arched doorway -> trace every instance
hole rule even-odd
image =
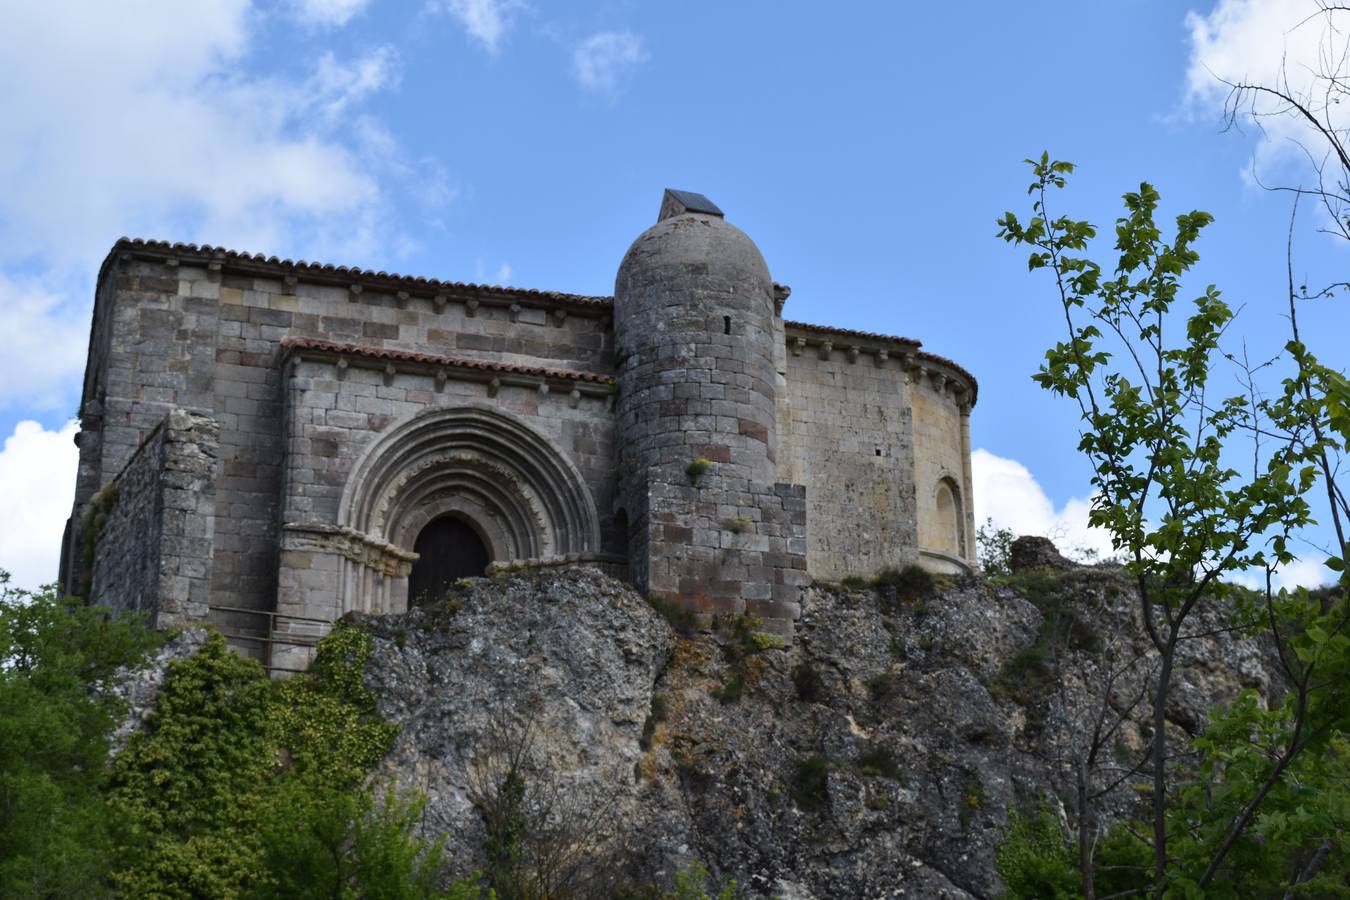
[[[441,599],[453,582],[460,578],[483,576],[490,561],[488,550],[483,541],[469,524],[456,516],[443,516],[428,523],[420,532],[415,540],[414,551],[420,555],[409,576],[408,608]]]

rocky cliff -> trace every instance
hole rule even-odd
[[[1101,696],[1124,721],[1108,745],[1121,771],[1146,739],[1130,707],[1149,675],[1133,625],[1133,595],[1120,570],[1036,566],[995,585],[975,577],[930,584],[917,575],[859,589],[817,585],[806,590],[795,642],[787,647],[748,620],[723,621],[718,635],[682,633],[629,588],[592,570],[465,580],[445,602],[397,616],[354,616],[375,641],[365,672],[383,715],[402,728],[381,775],[428,796],[422,828],[449,839],[450,857],[465,869],[482,868],[505,827],[535,831],[536,851],[568,879],[597,859],[609,877],[664,882],[689,861],[702,861],[719,881],[734,878],[746,894],[791,897],[994,897],[1000,892],[994,852],[1011,807],[1070,800],[1075,727],[1098,710]],[[1180,734],[1201,726],[1205,709],[1247,687],[1271,690],[1268,662],[1260,648],[1222,632],[1188,642],[1177,702],[1168,714]],[[1138,801],[1126,777],[1104,806],[1119,813]],[[523,818],[504,823],[502,809],[513,797]]]

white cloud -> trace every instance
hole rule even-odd
[[[1229,98],[1230,88],[1225,82],[1286,86],[1296,96],[1307,97],[1314,110],[1328,116],[1331,127],[1342,130],[1350,124],[1350,111],[1339,104],[1322,104],[1321,92],[1314,90],[1317,73],[1335,69],[1350,47],[1350,31],[1330,29],[1315,0],[1220,0],[1208,15],[1189,12],[1185,22],[1190,33],[1191,53],[1186,79],[1186,98],[1194,110],[1219,116]],[[1305,167],[1308,159],[1300,143],[1320,157],[1326,144],[1314,135],[1309,125],[1295,115],[1264,116],[1282,107],[1274,97],[1249,95],[1239,125],[1260,135],[1252,159],[1253,167],[1262,182],[1294,177],[1292,167]],[[1247,115],[1254,110],[1259,115],[1259,130]]]
[[[515,0],[444,0],[443,9],[457,19],[471,37],[481,43],[488,52],[494,54],[498,51],[502,40],[513,25],[516,14],[525,8],[524,4]]]
[[[1058,510],[1028,469],[1022,463],[995,455],[983,449],[976,449],[972,454],[972,468],[975,515],[977,527],[991,519],[996,527],[1009,529],[1016,535],[1033,535],[1050,537],[1065,555],[1081,555],[1086,551],[1094,551],[1098,558],[1106,558],[1113,553],[1109,536],[1105,531],[1088,526],[1089,498],[1072,498]]]
[[[367,7],[371,0],[296,0],[294,7],[295,14],[303,21],[316,25],[338,27],[346,25],[348,21]]]
[[[72,507],[79,453],[72,440],[79,426],[74,420],[57,431],[47,431],[36,421],[20,421],[0,450],[0,566],[12,574],[12,586],[31,589],[56,580],[64,525]]]
[[[573,55],[573,74],[580,85],[588,90],[612,96],[617,90],[620,78],[648,59],[644,50],[641,37],[630,32],[603,32],[592,35],[575,48]]]
[[[89,329],[87,305],[64,303],[61,294],[34,280],[14,280],[0,273],[0,334],[4,335],[5,351],[0,357],[0,409],[13,408],[48,411],[69,403],[71,413],[77,398],[76,383],[85,361],[86,337]]]
[[[55,2],[0,5],[0,112],[7,129],[0,153],[0,243],[13,258],[38,258],[52,266],[91,266],[118,235],[132,233],[233,245],[287,255],[366,256],[380,249],[375,237],[386,212],[381,174],[354,144],[339,115],[396,80],[393,51],[382,47],[355,61],[323,56],[311,76],[290,79],[249,74],[248,46],[254,16],[246,0],[202,0],[187,5],[168,0],[140,0],[132,5]]]
[[[0,359],[0,407],[46,411],[75,393],[83,359],[94,272],[116,237],[130,235],[209,243],[285,256],[367,265],[412,247],[390,212],[394,192],[410,193],[424,208],[452,197],[435,160],[407,160],[392,136],[362,108],[375,95],[398,85],[400,63],[394,49],[377,46],[353,58],[330,52],[310,59],[309,71],[290,76],[260,74],[249,52],[254,29],[264,22],[247,0],[133,0],[118,4],[54,0],[0,5],[0,117],[7,125],[0,149],[0,323],[7,351]],[[336,18],[357,12],[355,0],[308,0],[304,8]]]
[[[331,51],[320,58],[316,72],[310,82],[311,92],[316,103],[330,120],[334,120],[350,107],[376,92],[397,85],[400,76],[398,56],[392,48],[387,46],[376,48],[363,58],[339,60]]]
[[[474,281],[478,283],[501,285],[509,284],[512,274],[512,267],[507,263],[503,262],[493,274],[489,275],[482,259],[478,257],[475,261],[475,272]]]
[[[983,449],[977,449],[971,454],[976,524],[980,526],[991,519],[996,527],[1009,529],[1016,535],[1050,536],[1064,555],[1081,557],[1085,551],[1094,551],[1098,560],[1113,555],[1109,533],[1088,525],[1090,498],[1071,498],[1058,510],[1028,469],[1020,462],[995,455]],[[1274,588],[1314,587],[1334,583],[1335,575],[1319,562],[1310,558],[1295,561],[1277,571],[1273,579]],[[1225,575],[1226,579],[1253,589],[1264,589],[1264,572],[1250,571]]]
[[[1277,571],[1273,579],[1275,588],[1291,588],[1299,586],[1313,588],[1335,583],[1336,577],[1332,572],[1315,559],[1306,558],[1297,560]]]

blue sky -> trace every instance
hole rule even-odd
[[[818,4],[776,2],[556,3],[503,0],[333,0],[0,4],[0,115],[10,125],[0,138],[0,322],[11,348],[0,360],[0,564],[30,585],[50,577],[74,480],[72,432],[96,269],[120,234],[194,242],[437,277],[607,295],[627,244],[654,220],[664,186],[703,191],[758,242],[776,279],[793,286],[789,318],[912,336],[971,369],[982,383],[972,431],[978,454],[977,510],[1023,531],[1050,530],[1092,544],[1081,528],[1090,472],[1078,455],[1075,409],[1037,389],[1029,377],[1062,326],[1047,281],[1027,275],[1024,256],[995,238],[997,216],[1027,207],[1025,158],[1046,149],[1081,166],[1063,209],[1109,226],[1123,193],[1147,178],[1161,189],[1167,214],[1202,207],[1218,217],[1203,239],[1195,293],[1212,280],[1243,313],[1238,327],[1256,354],[1279,349],[1288,200],[1252,185],[1250,171],[1298,180],[1287,133],[1223,132],[1221,98],[1207,70],[1264,77],[1284,54],[1306,52],[1308,36],[1288,30],[1312,0],[1076,3]],[[1336,272],[1346,250],[1314,233],[1310,210],[1296,250],[1300,272]],[[1327,360],[1344,365],[1345,303],[1306,312]]]

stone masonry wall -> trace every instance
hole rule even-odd
[[[96,491],[118,473],[171,408],[183,407],[214,416],[221,426],[220,475],[216,498],[220,510],[213,572],[212,605],[270,610],[276,596],[283,445],[281,339],[297,336],[469,358],[607,371],[613,360],[606,304],[464,287],[460,289],[369,273],[330,269],[284,278],[271,263],[255,266],[214,251],[127,242],[114,249],[102,272],[83,408],[85,416],[75,522]],[[76,568],[82,553],[78,539],[72,541],[65,570]],[[225,627],[244,628],[257,617],[220,620]]]
[[[940,483],[947,482],[957,501],[959,531],[956,558],[974,561],[974,517],[970,494],[971,490],[969,466],[968,427],[962,413],[963,404],[954,394],[952,383],[937,369],[922,368],[916,371],[910,390],[913,408],[915,449],[913,482],[919,500],[917,543],[921,550],[933,551],[942,546],[935,499]]]
[[[797,586],[805,580],[805,502],[799,488],[775,483],[777,440],[776,415],[775,298],[772,280],[760,252],[746,235],[716,215],[685,214],[664,218],[634,241],[619,268],[614,301],[615,335],[623,357],[618,374],[622,501],[634,527],[629,553],[634,579],[644,590],[669,595],[700,616],[753,612],[777,629],[789,632],[798,613]]]
[[[211,418],[173,409],[139,449],[122,472],[95,496],[89,507],[90,523],[87,532],[96,539],[90,600],[120,611],[141,613],[160,628],[207,620],[215,517],[215,483],[219,428]]]
[[[586,393],[549,389],[548,378],[529,383],[519,375],[513,383],[447,378],[438,384],[433,373],[387,372],[372,364],[339,367],[334,359],[296,357],[287,378],[285,481],[282,518],[288,527],[282,539],[278,611],[308,617],[333,618],[345,611],[341,606],[343,595],[360,594],[364,610],[400,612],[406,609],[406,574],[417,529],[399,522],[389,550],[381,551],[342,531],[350,524],[339,520],[339,504],[359,459],[383,433],[434,409],[491,408],[520,421],[539,434],[577,468],[599,515],[601,546],[596,550],[621,560],[626,547],[612,516],[615,477],[613,391],[608,385],[587,386]],[[343,561],[369,561],[361,570],[382,583],[358,589],[342,583],[353,569]],[[479,521],[480,525],[492,530],[492,521]]]
[[[787,360],[787,419],[779,425],[790,454],[779,462],[781,478],[805,485],[809,502],[807,513],[807,564],[814,578],[837,581],[849,575],[872,575],[884,568],[901,566],[916,561],[915,498],[913,481],[914,451],[908,384],[900,360],[819,342],[800,345],[790,336]]]

